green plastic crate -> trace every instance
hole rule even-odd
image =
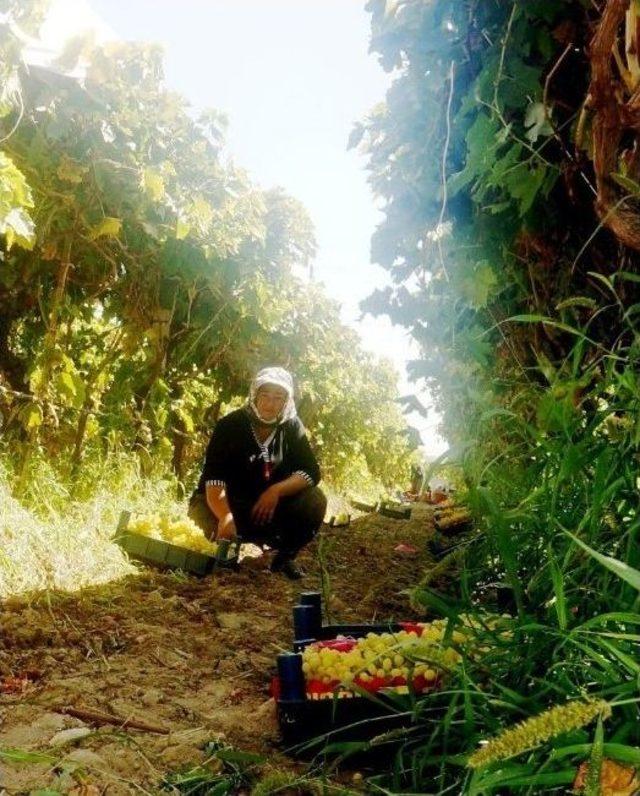
[[[410,506],[397,508],[383,505],[378,509],[378,513],[386,517],[397,519],[410,519],[412,514],[412,510]]]
[[[229,556],[230,548],[224,558],[220,556],[213,556],[184,548],[162,540],[153,539],[127,530],[128,525],[131,515],[130,511],[123,511],[120,516],[114,539],[126,552],[132,558],[164,568],[177,569],[199,576],[204,576],[213,572],[218,568],[237,568],[240,540],[233,545],[233,553]]]

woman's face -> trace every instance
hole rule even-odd
[[[265,384],[258,388],[255,401],[256,408],[259,416],[269,421],[275,420],[282,411],[286,403],[288,396],[287,390],[279,386],[270,384]]]

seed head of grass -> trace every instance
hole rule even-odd
[[[468,760],[468,767],[479,768],[504,759],[514,757],[539,746],[558,735],[584,727],[600,715],[607,719],[611,714],[611,708],[605,700],[574,700],[564,705],[555,706],[512,727],[508,728],[473,753]]]

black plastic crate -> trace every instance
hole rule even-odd
[[[285,685],[288,675],[279,672],[274,685],[278,719],[283,743],[290,753],[302,755],[319,751],[318,746],[299,748],[311,739],[328,734],[329,742],[369,738],[395,728],[406,725],[413,697],[393,693],[377,692],[370,697],[355,693],[316,698],[299,682],[296,698],[292,698]],[[413,623],[388,622],[361,624],[321,624],[321,595],[316,592],[305,592],[300,595],[300,603],[293,608],[294,636],[293,648],[295,653],[301,653],[306,646],[316,641],[327,641],[338,637],[363,638],[369,633],[396,633],[404,629],[411,630]],[[292,659],[300,656],[286,655],[280,657]],[[301,660],[295,666],[301,667]],[[303,673],[299,667],[299,677]]]
[[[282,743],[290,753],[299,756],[317,754],[321,747],[316,744],[301,748],[312,739],[324,736],[328,743],[353,740],[366,740],[393,729],[406,725],[407,717],[405,712],[398,713],[398,699],[393,700],[383,694],[376,693],[375,698],[370,699],[365,696],[357,696],[316,700],[308,698],[303,700],[277,700],[277,716],[281,734]]]
[[[163,568],[174,569],[179,569],[194,575],[203,576],[210,574],[218,568],[234,568],[238,566],[239,541],[234,545],[235,549],[232,555],[220,556],[213,556],[181,547],[165,541],[151,538],[144,535],[131,532],[127,528],[131,515],[130,511],[122,511],[114,539],[127,553],[131,558]]]
[[[321,596],[319,592],[302,592],[298,604],[293,609],[294,647],[297,652],[314,641],[324,641],[334,639],[340,636],[356,638],[361,638],[372,632],[379,634],[387,632],[394,633],[403,629],[403,624],[391,622],[381,623],[322,624],[322,613]]]

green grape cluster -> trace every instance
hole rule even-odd
[[[180,547],[213,556],[217,551],[217,545],[206,538],[200,528],[189,518],[174,520],[156,513],[145,515],[134,515],[129,522],[128,528],[131,532],[141,534],[151,538],[165,541]]]
[[[462,655],[452,646],[442,644],[447,622],[437,620],[424,626],[421,635],[413,631],[400,631],[396,633],[371,633],[356,642],[352,649],[344,651],[325,646],[309,645],[303,653],[303,671],[307,680],[329,685],[349,687],[354,684],[364,686],[376,680],[384,681],[385,685],[399,692],[408,691],[408,683],[421,678],[426,688],[435,686],[447,670],[458,665]],[[454,644],[464,642],[464,634],[455,630],[451,639]]]

